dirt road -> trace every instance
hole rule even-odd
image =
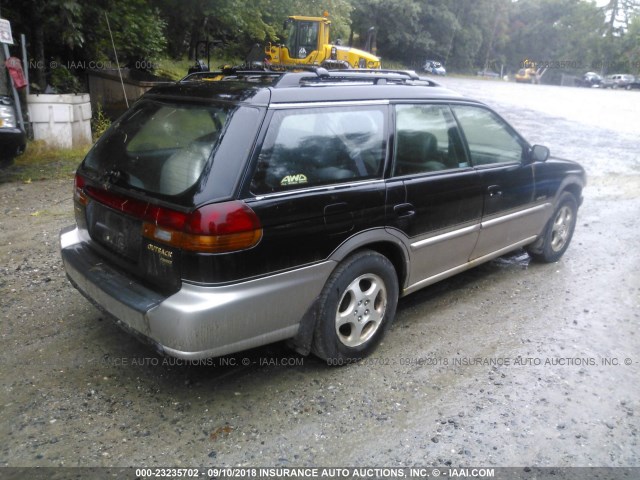
[[[638,247],[640,203],[640,164],[637,113],[640,109],[640,92],[603,91],[446,79],[442,83],[489,102],[534,143],[545,143],[557,155],[582,161],[590,176],[572,245],[560,263],[549,265],[528,264],[527,256],[517,255],[493,262],[402,299],[393,329],[370,360],[343,368],[330,368],[314,358],[302,358],[276,345],[192,367],[159,357],[101,316],[65,279],[58,252],[57,231],[72,222],[71,180],[0,184],[0,466],[349,466],[445,466],[639,466],[640,390],[640,251]]]

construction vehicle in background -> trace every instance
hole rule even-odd
[[[381,69],[381,63],[379,58],[373,54],[363,50],[330,43],[330,22],[327,11],[322,17],[294,16],[289,16],[284,25],[286,40],[284,44],[277,45],[269,44],[265,47],[265,64],[290,66],[305,65],[314,65],[332,69],[350,68],[371,69]],[[373,33],[370,29],[369,36]],[[372,43],[368,39],[367,44]]]
[[[228,66],[221,67],[222,70],[275,70],[317,67],[329,69],[381,69],[381,63],[380,58],[367,51],[341,45],[339,40],[334,44],[330,44],[330,28],[331,22],[328,17],[328,13],[324,12],[323,17],[297,16],[289,16],[285,22],[284,27],[286,39],[284,43],[280,44],[255,45],[246,57],[244,65],[232,67]],[[188,74],[210,72],[211,48],[219,44],[215,42],[200,41],[196,50],[206,55],[208,61],[198,60],[189,70]],[[373,26],[368,32],[365,48],[371,49],[375,36],[375,30]],[[218,80],[224,76],[221,72],[222,75],[207,77],[211,80]]]
[[[515,81],[518,83],[524,83],[539,84],[543,76],[549,68],[545,66],[539,66],[534,62],[530,60],[526,59],[522,62],[522,66],[514,76]]]

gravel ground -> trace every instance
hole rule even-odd
[[[490,103],[532,141],[547,144],[555,154],[581,161],[589,171],[589,182],[572,245],[561,261],[551,265],[530,264],[522,252],[494,261],[400,300],[396,322],[380,348],[364,363],[333,369],[313,358],[301,358],[279,344],[194,366],[162,358],[120,330],[73,289],[65,278],[58,252],[57,232],[72,221],[71,180],[0,184],[0,466],[412,466],[640,466],[638,430],[640,426],[640,256],[637,221],[640,210],[640,165],[637,117],[640,106],[640,92],[607,91],[508,84],[497,82],[443,79],[444,84]]]

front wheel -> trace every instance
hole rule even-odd
[[[546,263],[552,263],[558,261],[566,251],[571,241],[574,232],[577,219],[577,211],[578,207],[576,199],[572,194],[565,192],[560,198],[555,211],[544,232],[540,242],[536,242],[536,249],[529,249],[529,254],[534,260]]]
[[[366,250],[350,256],[340,264],[327,281],[319,300],[319,313],[313,341],[312,351],[315,355],[336,365],[342,365],[347,361],[362,358],[371,353],[389,327],[395,315],[398,297],[398,278],[392,263],[385,257],[373,251]]]

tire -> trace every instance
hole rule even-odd
[[[330,276],[320,296],[318,314],[312,346],[312,351],[315,355],[333,365],[342,365],[353,362],[370,354],[375,348],[391,324],[395,315],[398,298],[398,278],[393,264],[384,256],[370,250],[364,250],[345,259]]]
[[[577,219],[577,213],[578,207],[576,199],[572,194],[565,192],[561,196],[554,212],[546,227],[540,242],[535,243],[536,248],[528,251],[533,260],[544,263],[552,263],[558,261],[566,251],[571,241],[574,232]]]

